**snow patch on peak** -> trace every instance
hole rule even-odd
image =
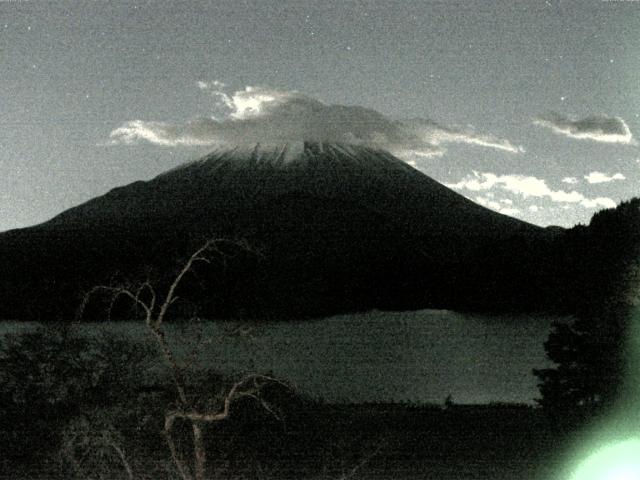
[[[247,158],[270,160],[276,160],[280,164],[288,164],[301,157],[320,156],[318,155],[338,156],[357,157],[366,154],[370,155],[373,152],[383,152],[383,151],[367,147],[357,145],[316,141],[297,141],[293,142],[273,143],[249,143],[245,144],[220,146],[211,154],[220,153],[230,154],[232,151],[238,159]]]
[[[299,168],[311,165],[334,169],[338,166],[348,168],[386,170],[392,169],[413,170],[410,166],[387,151],[366,146],[343,143],[332,143],[316,141],[295,141],[297,142],[267,143],[221,144],[210,153],[203,158],[180,165],[169,172],[194,168],[205,168],[209,170],[217,170],[221,168],[244,169],[248,168],[267,169],[278,169]]]

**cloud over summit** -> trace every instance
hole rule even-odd
[[[586,139],[594,141],[608,143],[631,144],[635,145],[636,143],[628,126],[622,118],[618,117],[613,117],[602,114],[593,115],[582,118],[572,118],[553,112],[540,116],[534,119],[534,124],[540,126],[548,128],[557,134],[576,139]]]
[[[250,87],[230,93],[225,92],[223,83],[198,81],[197,85],[199,89],[210,94],[214,102],[215,115],[193,119],[184,123],[176,124],[159,121],[131,120],[124,123],[110,133],[110,144],[130,144],[145,142],[165,146],[186,146],[249,143],[259,142],[269,144],[299,141],[303,140],[357,144],[386,149],[405,158],[413,155],[424,157],[438,156],[445,153],[447,144],[465,144],[500,150],[511,153],[522,153],[524,149],[506,140],[487,134],[479,134],[469,130],[441,125],[429,119],[416,119],[398,120],[392,119],[372,109],[359,106],[331,105],[296,91],[284,91],[261,87]]]

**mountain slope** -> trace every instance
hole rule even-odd
[[[320,198],[345,198],[359,203],[368,208],[377,209],[394,218],[410,231],[423,231],[427,225],[430,232],[465,232],[480,235],[494,235],[496,230],[514,231],[525,230],[534,231],[536,227],[484,208],[445,187],[386,152],[370,148],[306,142],[301,144],[266,147],[257,146],[216,151],[200,160],[181,166],[163,174],[148,182],[139,182],[113,190],[106,195],[69,210],[50,221],[49,225],[70,225],[89,222],[105,222],[118,223],[163,218],[173,215],[191,215],[194,222],[206,210],[246,209],[292,192],[302,192]]]
[[[276,315],[303,316],[370,308],[414,308],[426,306],[474,308],[461,302],[459,292],[491,296],[483,285],[470,285],[464,273],[479,262],[479,253],[487,264],[492,264],[493,248],[519,238],[535,244],[557,234],[486,209],[454,192],[386,152],[362,147],[307,142],[273,147],[253,146],[217,150],[200,160],[175,168],[149,181],[132,183],[71,209],[38,226],[0,234],[0,262],[6,274],[0,281],[0,317],[45,318],[70,315],[83,289],[118,278],[138,278],[152,270],[159,279],[167,278],[178,260],[210,236],[243,238],[262,252],[260,259],[240,254],[221,276],[205,275],[210,283],[196,297],[207,315]]]

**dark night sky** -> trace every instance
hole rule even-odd
[[[640,156],[636,138],[640,131],[640,1],[377,1],[168,1],[0,1],[0,100],[0,230],[32,225],[117,186],[154,175],[211,150],[217,143],[242,139],[279,142],[314,137],[329,141],[352,141],[387,148],[431,176],[479,202],[534,223],[570,225],[587,221],[596,209],[610,206],[639,192]]]

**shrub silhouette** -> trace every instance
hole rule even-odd
[[[640,284],[640,198],[619,204],[617,208],[600,211],[594,215],[589,226],[576,228],[570,236],[568,250],[574,254],[572,275],[581,277],[582,293],[575,292],[575,298],[582,299],[572,322],[556,324],[545,344],[546,355],[558,366],[533,372],[540,380],[541,404],[560,429],[570,429],[606,410],[620,397],[626,365],[626,348],[632,310]]]
[[[62,429],[72,418],[89,409],[102,408],[122,402],[132,396],[141,366],[149,357],[149,350],[142,345],[132,343],[115,335],[92,337],[78,333],[74,328],[68,326],[40,327],[28,332],[5,335],[0,344],[0,442],[6,455],[14,461],[31,462],[41,460],[55,451],[59,444]]]

